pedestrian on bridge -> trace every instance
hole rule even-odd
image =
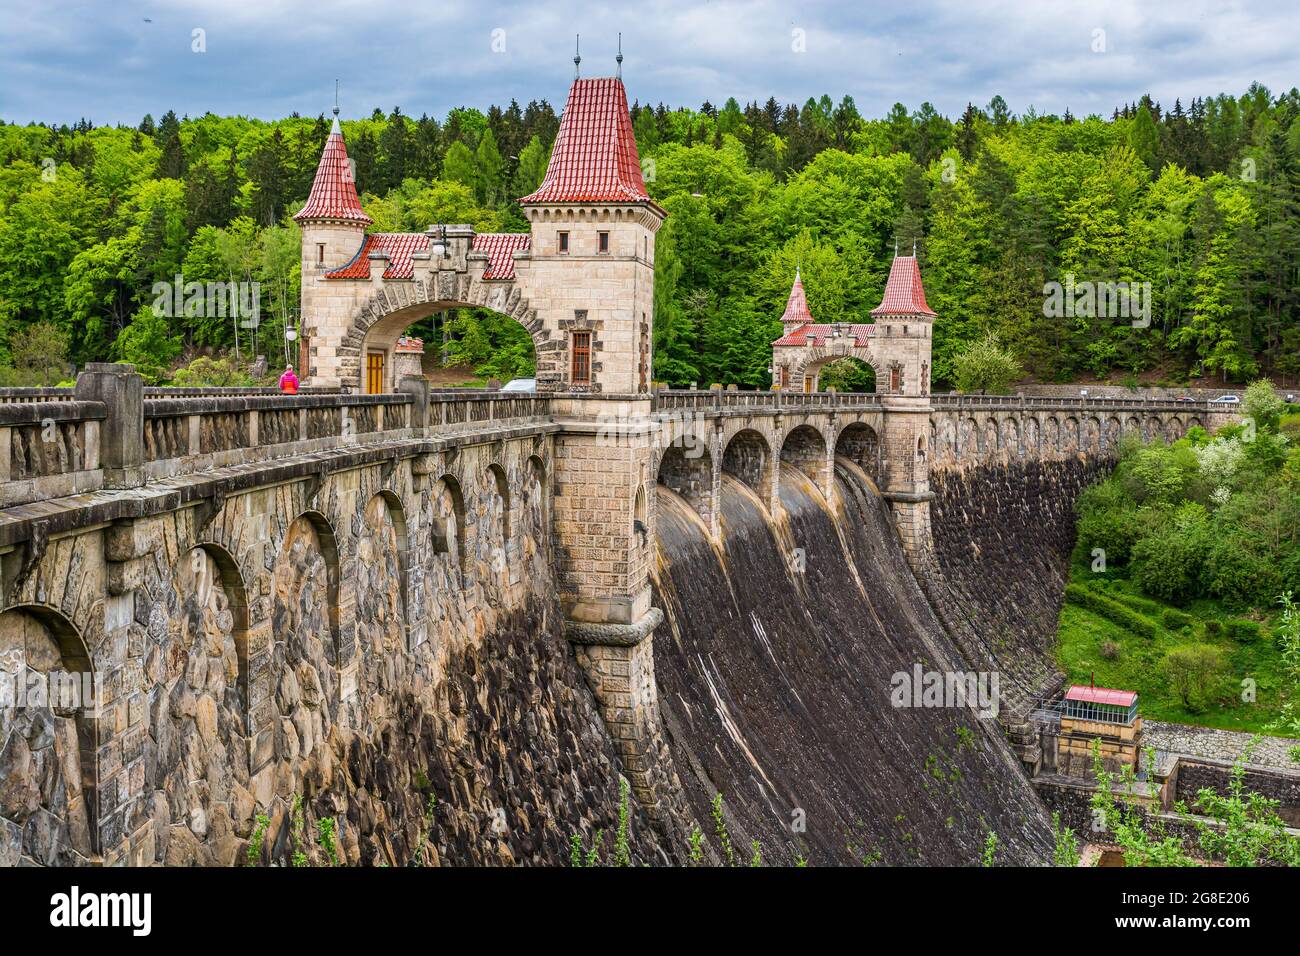
[[[279,381],[279,386],[282,392],[287,395],[293,395],[297,394],[299,386],[299,380],[294,371],[292,364],[288,364]]]

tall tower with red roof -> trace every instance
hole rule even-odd
[[[301,229],[301,247],[302,331],[300,341],[300,374],[305,378],[313,375],[312,349],[320,344],[315,339],[328,336],[322,326],[329,309],[322,292],[326,291],[320,280],[330,271],[348,262],[355,254],[373,220],[363,211],[356,192],[354,169],[348,157],[336,106],[333,121],[306,204],[293,217]]]
[[[650,198],[646,190],[622,80],[617,77],[577,78],[571,87],[545,177],[536,191],[518,200],[531,224],[532,241],[528,267],[532,303],[540,315],[552,316],[563,336],[545,362],[557,360],[560,377],[568,391],[629,395],[648,394],[652,376],[650,345],[653,333],[654,236],[667,214]],[[589,361],[574,360],[589,348]]]
[[[929,503],[933,496],[929,488],[930,435],[930,383],[933,324],[937,314],[927,305],[918,261],[914,256],[895,256],[880,305],[871,312],[875,332],[874,347],[878,356],[877,391],[882,394],[883,425],[882,448],[882,494],[891,503],[908,560],[916,567],[928,560],[931,541]]]

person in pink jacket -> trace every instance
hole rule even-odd
[[[299,380],[290,363],[286,368],[279,380],[279,386],[282,392],[289,395],[297,394],[299,386]]]

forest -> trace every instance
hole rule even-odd
[[[1014,114],[1000,96],[951,120],[927,103],[866,119],[848,96],[781,105],[776,100],[683,108],[631,106],[648,191],[670,214],[656,241],[655,377],[659,382],[769,386],[770,348],[796,267],[801,267],[812,313],[820,322],[868,322],[895,251],[917,250],[935,323],[934,376],[937,388],[955,384],[955,361],[967,346],[995,334],[1033,379],[1240,383],[1262,376],[1290,385],[1300,371],[1300,91],[1276,95],[1256,83],[1248,90],[1162,104],[1144,96],[1103,116]],[[329,126],[324,115],[276,120],[166,114],[129,126],[0,125],[0,384],[54,383],[87,361],[132,360],[153,381],[168,382],[191,360],[266,354],[273,367],[293,352],[284,335],[298,321],[298,233],[290,217],[304,202]],[[514,200],[540,183],[559,122],[551,103],[538,101],[413,118],[396,109],[342,122],[364,206],[380,231],[422,231],[432,222],[467,222],[482,231],[527,229]],[[461,309],[442,324],[444,360],[484,378],[529,373],[532,346],[518,325],[489,313]],[[1149,323],[1048,307],[1045,289],[1051,283],[1149,283]],[[154,284],[188,282],[258,282],[258,319],[193,310],[159,314]]]

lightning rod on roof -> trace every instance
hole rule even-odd
[[[575,34],[575,56],[573,60],[575,67],[575,80],[579,78],[580,74],[580,63],[581,61],[579,45],[580,41],[580,34]]]
[[[618,35],[618,51],[616,57],[616,76],[621,79],[621,70],[623,59],[623,55],[621,51],[621,31]]]
[[[333,114],[336,118],[340,113],[339,104],[339,81],[336,77],[335,103],[333,109]]]

